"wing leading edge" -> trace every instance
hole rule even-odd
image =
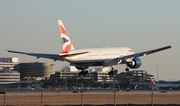
[[[172,46],[166,46],[164,47],[163,47],[155,49],[142,52],[136,53],[134,54],[121,57],[112,59],[105,61],[104,65],[102,66],[116,65],[120,63],[121,62],[126,61],[127,63],[127,59],[132,59],[137,57],[144,56],[158,52],[168,49],[172,48],[170,47]]]

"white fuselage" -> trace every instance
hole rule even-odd
[[[81,49],[76,49],[71,51],[70,50],[68,54],[72,54],[84,52],[88,52],[87,53],[75,55],[65,57],[64,59],[69,62],[71,63],[86,62],[100,61],[104,61],[110,59],[116,58],[128,55],[134,54],[134,52],[132,51],[133,50],[127,47],[114,47],[112,48],[97,48]]]

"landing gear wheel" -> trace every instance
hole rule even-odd
[[[83,77],[84,76],[88,75],[88,70],[84,71]]]
[[[83,69],[80,73],[79,71],[79,76],[86,76],[88,74],[88,70],[84,71]]]
[[[110,70],[112,71],[108,72],[108,75],[111,77],[116,75],[118,71],[119,70]]]
[[[114,70],[114,74],[117,74],[118,70]]]
[[[78,73],[79,76],[83,75],[82,74],[82,71]]]
[[[129,72],[129,68],[125,68],[125,71],[128,72]]]

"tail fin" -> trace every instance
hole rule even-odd
[[[58,22],[60,33],[61,38],[62,42],[63,50],[65,51],[69,51],[74,49],[74,46],[73,46],[71,41],[65,28],[61,20],[58,20]]]
[[[152,78],[150,78],[150,83],[154,85],[155,85],[154,79]]]

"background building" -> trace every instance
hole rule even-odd
[[[50,75],[55,73],[55,68],[54,64],[46,63],[40,63],[37,62],[33,63],[20,63],[15,66],[16,70],[17,68],[18,70],[21,74],[20,76],[21,80],[26,79],[26,78],[29,79],[33,78],[34,80],[43,79],[49,79]]]
[[[88,75],[82,78],[89,79],[91,79],[96,82],[109,82],[113,80],[113,79],[109,77],[108,72],[109,72],[109,68],[104,68],[106,69],[98,67],[95,68],[93,68],[89,69]],[[52,74],[50,78],[51,79],[59,80],[60,79],[72,78],[75,77],[80,78],[79,76],[79,72],[81,71],[72,71],[71,69],[75,70],[73,69],[75,68],[71,68],[67,67],[66,68],[62,68],[64,69],[58,72],[55,72],[55,74]]]
[[[20,81],[20,73],[17,72],[17,71],[14,71],[10,72],[6,73],[8,72],[0,72],[0,88],[17,88]]]
[[[147,71],[143,70],[134,70],[126,72],[121,72],[121,73],[117,75],[117,81],[121,83],[129,82],[127,83],[129,83],[129,87],[136,89],[140,88],[140,89],[149,87],[151,85],[150,81],[151,80],[149,79],[154,77],[154,75],[148,73]]]
[[[14,57],[10,57],[6,58],[2,57],[4,58],[0,58],[0,88],[6,88],[10,87],[17,88],[19,84],[20,80],[20,73],[18,72],[16,71],[18,70],[14,69],[14,66],[18,64],[18,58]]]
[[[8,58],[4,57],[2,58],[0,58],[0,72],[11,72],[9,71],[14,70],[14,66],[18,64],[18,58],[14,57],[6,57]]]

